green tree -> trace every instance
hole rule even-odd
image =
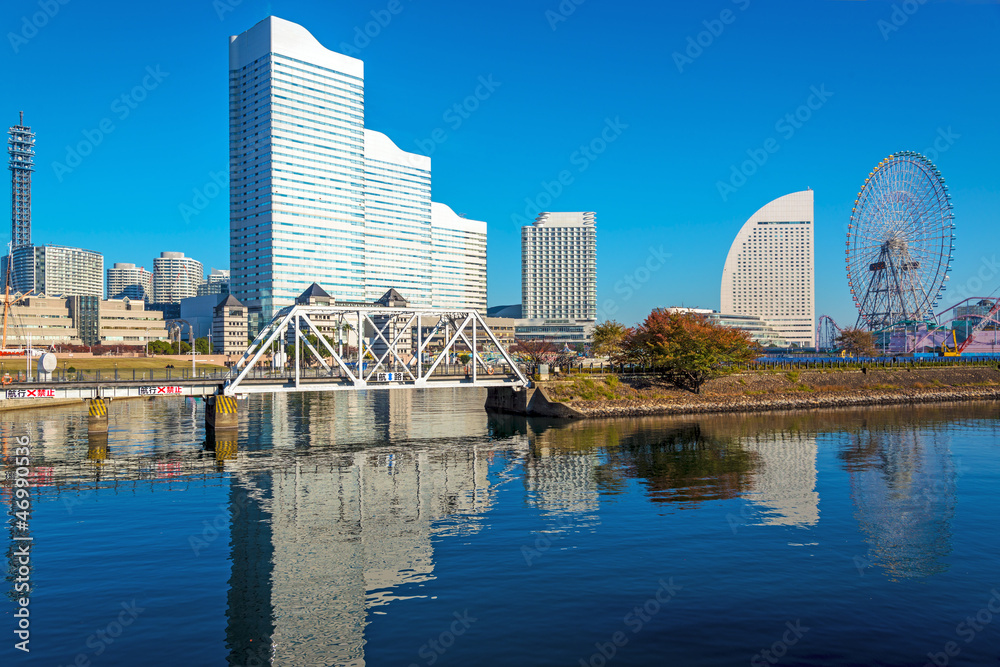
[[[697,394],[706,381],[730,374],[736,370],[733,364],[750,362],[759,355],[759,347],[752,341],[749,333],[742,330],[723,326],[702,315],[688,312],[672,312],[662,309],[655,309],[628,340],[637,353],[647,355],[651,363],[674,385]]]
[[[178,355],[187,354],[191,352],[191,346],[189,343],[182,341],[178,341],[173,344],[173,353]]]
[[[592,355],[600,357],[607,357],[612,363],[619,363],[624,359],[625,341],[630,329],[615,320],[608,320],[596,326],[593,334]]]
[[[468,364],[472,357],[469,352],[462,352],[458,354],[458,359],[461,364],[464,365]]]
[[[203,337],[195,339],[195,351],[199,354],[211,354],[212,351],[207,337]]]
[[[148,347],[151,354],[173,354],[173,347],[169,342],[161,340],[149,341]]]
[[[847,354],[854,356],[872,356],[876,353],[875,338],[872,332],[858,328],[845,328],[840,331],[835,341],[835,346],[847,352]]]

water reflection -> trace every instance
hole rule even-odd
[[[434,538],[477,533],[481,527],[480,516],[489,511],[496,499],[489,473],[497,453],[482,438],[485,414],[472,412],[463,419],[433,421],[413,414],[424,407],[425,396],[393,391],[341,397],[275,397],[269,401],[277,417],[262,422],[251,440],[274,443],[275,448],[308,447],[311,452],[256,476],[232,476],[232,572],[227,635],[231,664],[240,665],[271,661],[283,665],[363,665],[367,615],[401,597],[395,592],[402,586],[419,585],[434,579]],[[373,443],[362,447],[326,448],[338,438]],[[287,424],[301,425],[295,439],[283,438]],[[416,436],[434,435],[434,442],[422,443]],[[365,428],[352,431],[343,427],[353,423]],[[512,440],[506,448],[518,449],[519,443]],[[267,424],[275,424],[270,434],[264,433]],[[360,419],[361,414],[375,415],[374,419]]]
[[[855,515],[869,549],[862,565],[873,565],[884,569],[891,578],[925,577],[947,569],[945,557],[951,552],[951,524],[955,509],[955,469],[950,450],[950,438],[944,430],[909,427],[896,427],[873,424],[850,435],[850,445],[840,453],[850,477],[851,494],[856,507]]]
[[[54,486],[57,492],[86,488],[109,489],[198,478],[224,486],[228,499],[230,530],[226,646],[231,665],[364,665],[368,623],[398,600],[429,595],[439,566],[442,539],[482,537],[502,507],[523,536],[537,529],[538,516],[549,531],[595,533],[608,500],[637,491],[660,512],[712,508],[703,517],[725,531],[724,513],[737,501],[750,509],[748,520],[774,536],[780,530],[822,530],[819,481],[837,481],[828,493],[843,500],[842,518],[853,512],[870,562],[892,579],[929,576],[947,568],[955,506],[956,474],[949,434],[964,420],[983,420],[983,405],[662,418],[653,417],[568,423],[485,415],[481,393],[437,390],[430,392],[397,391],[257,397],[248,403],[239,435],[204,433],[202,405],[195,401],[137,401],[114,405],[111,433],[88,437],[85,410],[3,416],[4,442],[27,431],[35,444],[34,487]]]

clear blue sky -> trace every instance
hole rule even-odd
[[[528,205],[568,171],[548,210],[595,210],[598,215],[598,292],[602,311],[630,324],[658,306],[683,305],[718,308],[720,276],[728,247],[743,222],[770,199],[811,186],[816,192],[817,314],[829,313],[843,324],[855,320],[844,273],[845,229],[858,188],[878,161],[895,151],[940,147],[935,161],[950,185],[958,228],[952,286],[966,285],[980,271],[985,295],[1000,287],[1000,268],[989,263],[1000,246],[1000,189],[995,157],[1000,154],[1000,7],[996,2],[912,1],[903,6],[880,0],[724,0],[652,3],[629,0],[550,0],[479,3],[402,0],[389,13],[390,0],[321,2],[298,0],[182,0],[162,4],[101,0],[6,0],[2,7],[0,123],[11,126],[22,108],[38,135],[33,214],[33,241],[77,245],[103,252],[107,263],[126,261],[148,266],[161,250],[182,251],[211,267],[228,267],[228,200],[225,192],[205,201],[196,200],[195,189],[216,193],[211,176],[227,170],[228,39],[271,13],[306,26],[328,49],[351,50],[366,63],[366,126],[386,133],[403,149],[427,153],[435,129],[442,128],[433,151],[433,197],[467,216],[489,222],[489,304],[520,302],[519,225]],[[721,197],[718,184],[771,137],[781,147],[736,191]],[[824,88],[830,94],[798,128],[777,123]],[[651,247],[672,256],[628,297],[624,277],[642,278]],[[498,84],[463,117],[449,109],[475,94],[482,76]],[[615,139],[594,159],[577,152],[603,134]],[[96,144],[88,156],[67,163],[67,148],[83,141]],[[367,43],[357,36],[375,17],[386,23]],[[141,102],[120,99],[145,83]],[[676,59],[701,38],[689,62]],[[204,208],[185,220],[181,205]],[[96,142],[102,121],[114,130]],[[46,5],[53,16],[33,19]]]

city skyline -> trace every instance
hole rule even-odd
[[[711,7],[580,4],[567,16],[558,8],[517,3],[498,9],[400,4],[398,13],[362,3],[320,8],[296,1],[269,8],[260,2],[202,4],[181,8],[147,8],[141,17],[97,10],[92,17],[67,3],[40,28],[31,23],[38,3],[11,2],[0,16],[9,32],[3,57],[11,96],[7,125],[16,125],[18,110],[38,136],[32,222],[36,239],[98,249],[112,266],[173,246],[194,255],[207,265],[228,266],[226,95],[218,93],[227,55],[220,42],[273,12],[309,28],[320,42],[366,62],[368,123],[392,136],[399,148],[436,157],[435,197],[489,226],[490,306],[518,301],[519,285],[506,276],[517,267],[519,226],[542,210],[599,210],[603,220],[598,289],[599,316],[632,323],[659,305],[718,307],[718,281],[730,240],[759,204],[810,186],[816,194],[816,315],[829,314],[845,325],[855,318],[840,256],[824,250],[843,244],[852,203],[872,163],[897,150],[919,150],[936,163],[951,187],[959,238],[944,307],[970,295],[990,295],[1000,284],[990,248],[1000,243],[1000,231],[992,223],[1000,200],[988,160],[1000,137],[988,114],[998,99],[995,74],[998,48],[987,39],[1000,25],[1000,7],[986,4],[929,2],[899,19],[890,2],[753,3],[742,0]],[[124,36],[114,58],[85,48],[99,21]],[[671,255],[663,268],[634,281],[653,251]],[[154,35],[143,35],[140,25],[153,20],[164,27]],[[947,85],[949,96],[927,99],[927,89]],[[109,181],[115,184],[115,206],[105,207]],[[821,23],[824,34],[788,28]],[[885,77],[894,69],[910,72],[908,77]],[[171,30],[188,35],[180,48]]]

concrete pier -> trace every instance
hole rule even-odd
[[[88,433],[108,433],[108,418],[107,401],[101,397],[88,400],[88,409],[89,413],[88,422]]]
[[[237,430],[239,425],[238,418],[238,411],[236,398],[231,397],[215,395],[206,398],[205,420],[207,429],[222,430]]]
[[[529,416],[564,418],[580,418],[584,416],[578,411],[562,403],[550,401],[542,388],[489,387],[487,391],[487,400],[485,405],[486,411]]]

